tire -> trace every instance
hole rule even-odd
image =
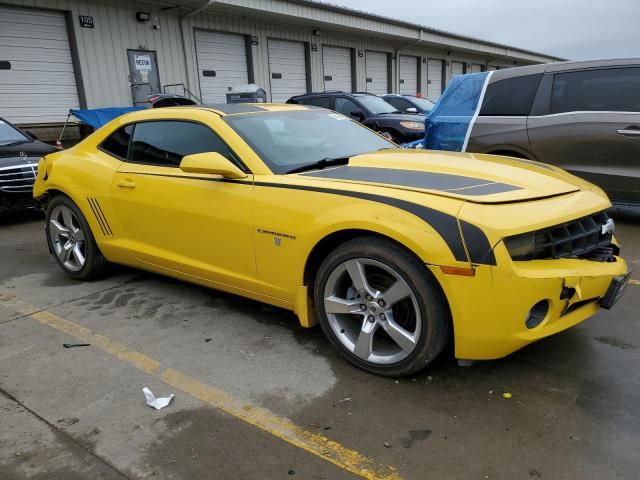
[[[45,227],[46,237],[50,251],[63,271],[72,278],[85,281],[97,279],[103,275],[108,263],[96,244],[95,239],[85,218],[78,206],[69,198],[63,195],[57,195],[51,199],[47,206]]]
[[[410,252],[388,240],[374,236],[363,236],[346,242],[328,255],[320,266],[314,285],[314,299],[321,327],[332,345],[350,362],[360,368],[379,375],[393,377],[409,375],[422,369],[439,355],[447,343],[450,334],[448,308],[437,281],[420,260]]]

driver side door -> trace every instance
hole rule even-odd
[[[218,284],[251,291],[256,291],[256,272],[253,243],[252,213],[253,203],[253,184],[251,175],[241,181],[230,182],[217,175],[187,173],[178,168],[183,157],[194,153],[217,152],[236,164],[235,158],[225,143],[209,126],[184,120],[141,121],[134,126],[127,157],[114,177],[111,193],[117,216],[127,235],[131,252],[140,261],[154,267],[177,272]]]

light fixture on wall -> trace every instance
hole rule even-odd
[[[362,50],[358,50],[358,57],[364,57],[364,51]]]
[[[142,22],[147,22],[151,20],[151,14],[148,12],[141,11],[137,11],[136,13],[136,17],[137,21]]]
[[[316,36],[320,36],[320,31],[316,29],[315,28],[312,32],[313,35]]]

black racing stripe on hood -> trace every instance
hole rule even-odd
[[[472,195],[484,195],[522,189],[520,187],[494,182],[484,179],[458,175],[386,168],[343,166],[335,168],[306,173],[301,175],[317,178],[370,182],[396,186],[417,188]],[[473,188],[478,189],[473,192]]]

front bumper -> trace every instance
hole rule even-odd
[[[613,280],[627,274],[627,265],[621,257],[615,257],[615,262],[599,262],[577,259],[542,260],[513,262],[502,242],[495,248],[498,266],[477,266],[475,277],[466,277],[443,274],[439,268],[430,268],[442,286],[449,301],[453,319],[455,347],[455,354],[458,359],[480,360],[501,358],[537,340],[554,334],[578,324],[596,313],[600,308],[600,301],[606,294]],[[536,303],[547,300],[549,308],[543,320],[536,327],[528,328],[525,324],[529,311]]]

